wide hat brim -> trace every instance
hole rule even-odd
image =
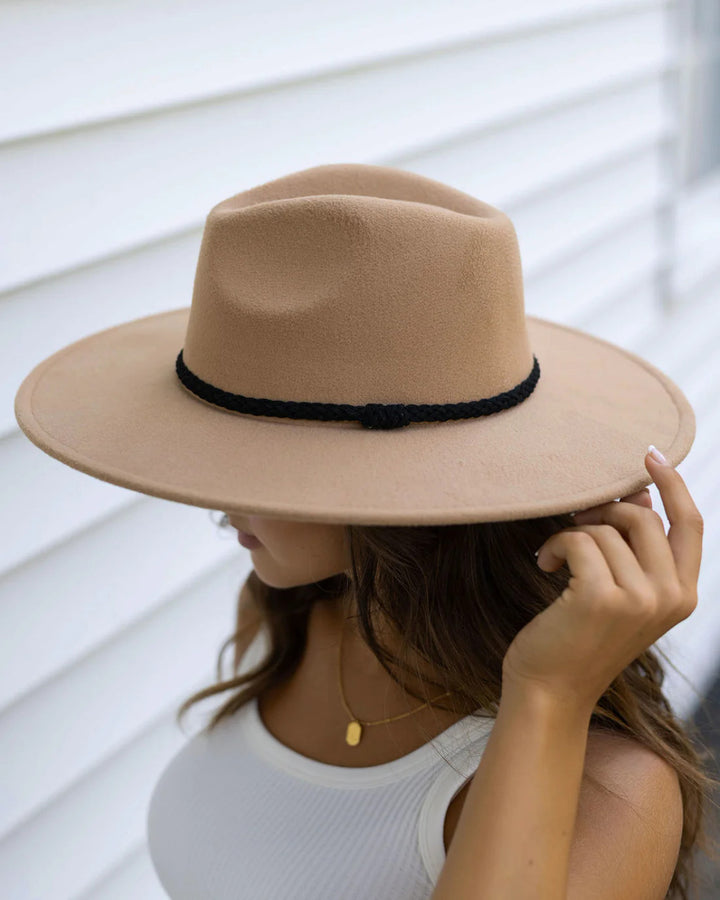
[[[628,495],[652,482],[643,460],[650,442],[655,444],[675,466],[687,455],[695,437],[695,415],[686,397],[667,375],[639,356],[584,331],[529,315],[526,319],[530,345],[540,364],[540,378],[532,394],[517,406],[486,416],[446,422],[417,423],[391,430],[368,430],[356,422],[327,422],[246,415],[212,405],[188,391],[176,376],[175,359],[185,340],[189,306],[120,324],[74,342],[39,363],[22,382],[15,399],[15,414],[22,431],[45,453],[86,474],[145,494],[213,510],[325,523],[414,525],[494,521],[536,517],[578,510]]]

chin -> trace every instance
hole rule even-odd
[[[295,587],[301,583],[296,579],[287,576],[283,578],[282,573],[274,573],[262,570],[265,568],[253,558],[253,563],[255,571],[260,581],[270,587],[281,589]]]
[[[253,560],[255,571],[259,579],[265,584],[270,587],[281,589],[293,588],[314,583],[315,579],[311,579],[295,577],[288,573],[284,577],[281,572],[274,573],[266,571],[264,573],[262,564]]]

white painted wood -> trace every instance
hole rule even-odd
[[[167,896],[154,870],[145,841],[144,834],[130,852],[118,862],[96,882],[75,896],[72,900],[126,900],[130,897],[139,897],[145,900],[167,900]]]
[[[532,112],[524,110],[518,115],[506,117],[404,157],[402,165],[414,171],[455,184],[475,184],[488,202],[510,207],[543,192],[551,194],[566,181],[591,176],[594,169],[656,145],[672,133],[673,122],[663,95],[663,83],[656,70],[649,74],[578,97],[561,98]]]
[[[720,619],[714,599],[719,590],[720,481],[714,464],[719,438],[720,173],[683,192],[671,168],[680,120],[669,87],[683,70],[673,26],[677,4],[623,0],[474,0],[383,3],[377,0],[231,2],[227,0],[6,1],[0,10],[0,40],[5,88],[0,99],[0,190],[6,215],[0,218],[0,454],[0,634],[4,635],[0,657],[0,896],[20,900],[158,900],[165,896],[147,856],[144,815],[159,772],[186,740],[172,718],[182,699],[215,680],[216,654],[233,629],[237,591],[251,565],[250,555],[217,529],[208,510],[151,498],[87,476],[45,455],[18,430],[13,408],[15,391],[34,365],[74,340],[131,319],[189,305],[203,219],[212,205],[227,196],[293,170],[325,162],[354,161],[399,166],[449,183],[508,211],[516,225],[522,254],[527,312],[585,329],[645,356],[673,377],[692,401],[699,422],[695,445],[680,469],[705,515],[706,537],[698,610],[661,642],[683,674],[668,670],[665,690],[680,715],[690,715],[700,694],[716,674]]]
[[[574,21],[589,21],[655,8],[664,4],[621,0],[508,0],[500,5],[487,0],[454,0],[450,11],[444,0],[400,1],[389,5],[379,0],[317,0],[307,5],[288,0],[266,0],[262,3],[211,0],[201,3],[184,0],[106,0],[89,5],[78,0],[55,4],[34,0],[7,0],[3,5],[3,54],[6,89],[0,119],[0,139],[14,139],[177,105],[196,104],[216,96],[255,90],[406,55],[472,41],[487,41],[531,30],[549,30]]]
[[[695,294],[705,292],[720,279],[720,169],[717,174],[710,176],[683,193],[678,202],[676,228],[677,240],[675,253],[676,265],[674,272],[674,291],[678,301],[687,300],[692,303]]]
[[[200,225],[209,208],[219,199],[291,170],[334,160],[380,160],[412,152],[510,117],[530,115],[549,104],[592,95],[668,69],[670,58],[662,7],[590,21],[547,31],[520,33],[517,37],[490,43],[480,41],[418,54],[313,79],[286,84],[269,91],[243,94],[159,112],[152,116],[117,119],[90,128],[65,131],[0,146],[0,194],[15,214],[0,221],[0,290],[6,290]]]
[[[544,268],[532,276],[525,278],[526,309],[534,315],[586,328],[594,333],[599,333],[615,297],[630,289],[639,281],[651,278],[662,253],[654,206],[642,208],[637,215],[607,229],[604,234],[569,255],[560,265]],[[650,300],[654,316],[659,317],[661,312],[657,305],[654,291]]]
[[[207,671],[223,641],[233,632],[236,589],[247,573],[247,567],[239,565],[239,557],[171,596],[145,616],[73,662],[13,705],[0,711],[0,744],[2,748],[4,784],[9,787],[0,810],[0,896],[15,896],[3,889],[2,879],[12,857],[5,843],[17,847],[11,837],[18,828],[96,768],[134,744],[136,737],[158,719],[182,686],[195,684]],[[73,828],[81,827],[81,820],[72,818]]]
[[[26,820],[17,826],[0,841],[0,889],[2,896],[27,900],[34,898],[72,897],[87,890],[133,851],[144,838],[148,802],[154,784],[168,760],[182,745],[167,716],[149,721],[142,731],[125,733],[127,740],[94,767],[88,767],[59,793],[51,797]],[[59,752],[73,742],[82,748],[85,738],[104,723],[78,717],[68,731],[60,732]],[[177,684],[168,682],[164,698],[185,699],[176,694]],[[197,688],[212,678],[206,666],[203,679],[197,679]],[[54,760],[49,746],[41,756]],[[149,897],[159,896],[154,888]]]
[[[72,532],[95,524],[101,519],[137,501],[137,493],[86,475],[61,463],[38,449],[21,431],[17,430],[0,441],[0,477],[2,481],[2,539],[0,543],[0,570],[4,571],[28,561],[29,557],[62,542]]]
[[[591,177],[577,178],[554,191],[550,196],[532,197],[526,202],[508,207],[508,213],[513,220],[518,236],[525,277],[531,277],[555,265],[561,265],[563,260],[605,236],[614,229],[626,225],[659,201],[665,189],[661,165],[656,150],[645,150],[612,165],[605,165]]]
[[[0,656],[0,711],[29,691],[37,689],[83,657],[157,611],[187,584],[204,578],[221,563],[237,560],[239,548],[232,528],[224,531],[213,527],[220,514],[186,505],[144,497],[82,530],[0,576],[0,634],[13,635]]]
[[[0,384],[0,437],[15,431],[17,426],[14,410],[14,399],[17,388],[34,366],[65,346],[90,334],[132,319],[190,305],[195,268],[202,232],[202,228],[194,228],[165,241],[159,241],[130,252],[107,258],[97,263],[76,269],[70,269],[62,274],[7,293],[0,300],[0,353],[4,362],[4,376]],[[0,471],[3,467],[2,446],[0,442]],[[18,335],[27,336],[18,341]]]

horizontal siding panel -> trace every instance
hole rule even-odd
[[[678,197],[677,226],[677,252],[682,256],[691,256],[697,245],[705,242],[709,235],[717,237],[720,224],[720,168],[697,184],[691,185],[690,189]]]
[[[509,0],[502,4],[455,1],[449,11],[445,0],[423,0],[423,4],[319,0],[300,5],[290,0],[239,4],[228,0],[206,0],[202,3],[159,0],[106,0],[89,5],[78,0],[56,4],[27,0],[4,3],[2,14],[4,84],[0,140],[8,140],[180,104],[197,103],[217,95],[250,90],[382,60],[458,42],[497,39],[515,31],[551,27],[571,21],[621,14],[662,4],[624,0]],[[82,34],[82,49],[76,45]]]
[[[67,790],[76,793],[78,780],[124,748],[162,715],[170,698],[175,697],[181,686],[194,684],[207,672],[224,640],[234,631],[237,591],[244,577],[240,575],[237,559],[187,587],[150,614],[115,637],[0,713],[0,744],[3,748],[3,801],[0,805],[0,897],[15,897],[2,889],[2,872],[10,868],[5,839]],[[113,808],[98,804],[104,812],[103,825],[113,816]],[[73,828],[81,830],[79,820],[72,818]]]
[[[707,366],[707,360],[713,356],[712,349],[719,325],[715,313],[718,303],[718,284],[715,284],[702,295],[698,295],[693,304],[669,310],[659,319],[656,331],[646,337],[636,351],[662,368],[667,367],[669,374],[675,373],[681,380],[699,367]]]
[[[630,222],[666,197],[668,190],[667,177],[657,147],[652,147],[632,155],[623,161],[604,166],[591,175],[584,173],[582,177],[568,182],[552,192],[514,206],[506,204],[505,209],[514,222],[518,236],[525,278],[533,278],[544,270],[560,264],[587,245]]]
[[[74,896],[71,900],[129,900],[167,900],[168,896],[161,884],[155,871],[143,836],[133,850],[98,881]]]
[[[676,235],[675,257],[676,267],[673,273],[674,292],[678,302],[691,302],[698,291],[702,292],[706,287],[720,282],[720,168],[715,173],[678,198],[677,218],[675,223]]]
[[[638,216],[609,228],[600,238],[586,245],[561,264],[544,270],[532,277],[525,278],[526,311],[531,314],[591,330],[600,324],[606,311],[606,303],[639,280],[649,278],[656,268],[663,249],[660,238],[654,206],[640,212]]]
[[[692,254],[679,260],[675,272],[676,277],[675,282],[677,287],[675,296],[678,302],[691,301],[698,291],[702,291],[720,281],[720,229],[714,223],[706,239],[697,243]],[[716,214],[720,222],[720,208]]]
[[[0,896],[13,900],[65,900],[86,891],[103,878],[128,854],[136,850],[145,833],[147,809],[152,790],[163,768],[179,747],[178,731],[170,726],[166,715],[150,724],[96,767],[88,770],[3,839],[0,843]],[[48,740],[47,730],[43,736],[41,758],[54,762],[52,743],[57,743],[60,751],[71,743],[77,744],[81,755],[87,740],[94,744],[95,731],[110,718],[120,690],[138,693],[139,687],[118,682],[112,701],[105,700],[108,711],[99,722],[91,717],[83,720],[81,710],[76,710],[75,718],[57,723],[56,729],[72,729],[73,742],[60,730],[60,740]],[[176,692],[178,683],[166,687],[165,698],[176,696],[177,706],[185,696]],[[163,895],[156,890],[149,896],[129,894],[134,900],[144,900]],[[209,673],[192,688],[204,687],[211,679]]]
[[[577,326],[601,338],[628,348],[639,343],[656,328],[660,316],[658,298],[657,283],[654,273],[646,273],[639,279],[624,286],[623,290],[614,295],[605,297],[602,309],[596,308],[589,316],[579,318]]]
[[[0,634],[13,636],[0,657],[0,711],[28,691],[36,689],[62,670],[145,617],[183,587],[224,562],[239,558],[235,532],[222,532],[212,526],[209,511],[186,505],[145,498],[62,542],[45,553],[34,556],[28,563],[0,576]]]
[[[137,493],[89,476],[56,460],[32,446],[20,429],[0,441],[0,470],[2,474],[2,493],[3,517],[6,524],[0,546],[0,571],[4,572],[27,561],[30,557],[64,541],[68,535],[82,528],[94,525],[107,516],[138,501]]]
[[[542,106],[601,92],[668,69],[672,62],[662,9],[653,9],[503,41],[436,52],[253,94],[10,144],[0,147],[0,191],[16,213],[0,233],[0,288],[5,290],[201,225],[209,208],[220,198],[286,172],[327,161],[385,159],[409,153],[506,118],[529,115]],[[323,158],[317,157],[318,135],[322,135]]]
[[[518,203],[523,195],[549,189],[617,156],[661,142],[670,128],[659,77],[653,76],[625,89],[571,103],[493,128],[397,162],[404,168],[465,187],[472,184],[480,197],[503,208],[506,203]],[[0,305],[0,350],[6,363],[7,378],[0,386],[0,435],[17,429],[13,408],[14,393],[32,365],[74,340],[126,320],[190,304],[195,262],[201,237],[201,227],[174,238],[9,292]],[[27,346],[14,338],[19,333],[34,333],[33,359],[27,360]],[[517,153],[517,147],[533,147],[527,157]]]
[[[664,141],[672,134],[673,122],[665,99],[662,78],[655,73],[632,83],[613,87],[589,97],[573,98],[457,136],[444,143],[438,143],[421,152],[403,156],[398,164],[415,172],[456,185],[474,185],[479,197],[502,208],[516,206],[533,193],[551,192],[566,181],[581,178],[587,172]]]
[[[0,383],[0,437],[18,429],[14,411],[14,399],[21,382],[37,364],[61,348],[92,333],[120,324],[128,320],[190,305],[195,268],[202,235],[202,228],[194,228],[189,232],[85,267],[79,268],[6,294],[0,300],[0,352],[4,361],[4,377]],[[0,441],[0,470],[5,469],[4,446]],[[18,335],[32,335],[32,342],[18,339]],[[174,369],[175,359],[168,362]]]

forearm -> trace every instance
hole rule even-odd
[[[432,900],[566,900],[569,857],[577,809],[592,711],[560,704],[540,695],[504,691],[494,726],[469,789]]]

